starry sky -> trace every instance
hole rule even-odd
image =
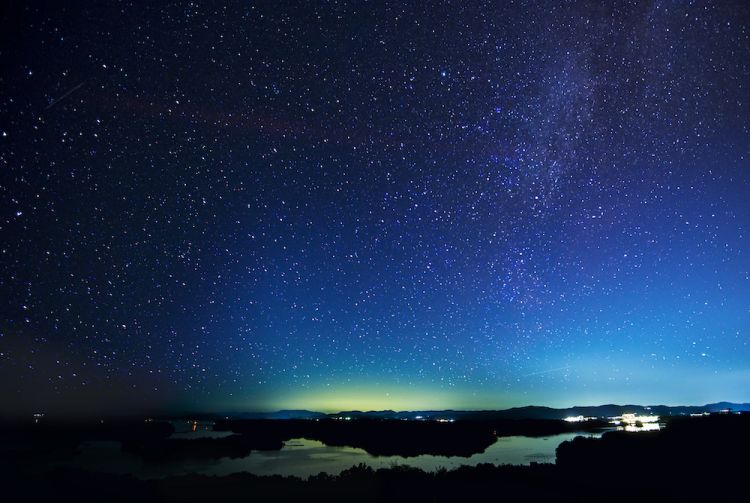
[[[502,408],[529,404],[559,406],[609,403],[700,404],[721,400],[750,401],[750,4],[743,1],[461,1],[451,2],[168,2],[11,2],[0,9],[0,402],[5,411],[238,411],[304,408],[328,411],[347,409]]]

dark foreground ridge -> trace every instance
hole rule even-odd
[[[7,451],[3,457],[2,477],[5,494],[22,496],[27,501],[171,501],[178,502],[235,501],[438,501],[477,500],[510,501],[601,501],[605,502],[660,501],[750,501],[750,494],[745,483],[750,447],[750,414],[722,414],[702,417],[672,418],[663,431],[641,433],[611,432],[598,439],[579,438],[558,447],[558,464],[533,464],[529,466],[503,466],[483,465],[433,473],[402,467],[376,470],[363,466],[354,467],[336,476],[322,474],[309,479],[275,476],[263,477],[245,473],[222,477],[193,475],[145,481],[130,477],[63,469],[31,474],[23,471]],[[119,436],[117,432],[109,431],[108,436]]]

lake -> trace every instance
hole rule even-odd
[[[372,456],[360,448],[327,446],[319,441],[301,438],[288,441],[280,451],[255,451],[243,458],[223,458],[216,460],[195,459],[163,463],[149,463],[132,454],[121,452],[119,442],[88,442],[81,444],[79,454],[61,463],[68,466],[114,473],[128,473],[140,478],[159,478],[194,473],[223,476],[238,472],[248,472],[259,475],[295,475],[303,478],[323,472],[335,474],[360,463],[376,468],[385,468],[397,465],[405,465],[431,471],[443,468],[450,469],[465,465],[473,466],[481,463],[526,465],[532,462],[555,463],[555,448],[562,442],[580,436],[601,436],[593,433],[567,433],[543,437],[527,437],[521,436],[501,437],[484,451],[467,458],[424,455],[413,457],[389,456]],[[218,434],[199,428],[194,431],[178,431],[176,437],[205,436]]]

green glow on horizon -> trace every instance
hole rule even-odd
[[[365,385],[330,386],[322,389],[281,393],[278,399],[270,400],[267,404],[268,409],[305,409],[329,413],[350,410],[443,410],[447,409],[466,410],[509,407],[511,401],[508,396],[501,393],[489,394],[478,394],[473,391],[453,389],[449,390],[429,388],[379,386],[369,384]]]

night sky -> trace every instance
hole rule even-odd
[[[719,400],[750,401],[750,4],[744,1],[462,2],[237,2],[223,8],[216,2],[27,2],[3,4],[0,39],[0,409],[6,412],[205,411],[469,408],[616,403],[701,404]]]

